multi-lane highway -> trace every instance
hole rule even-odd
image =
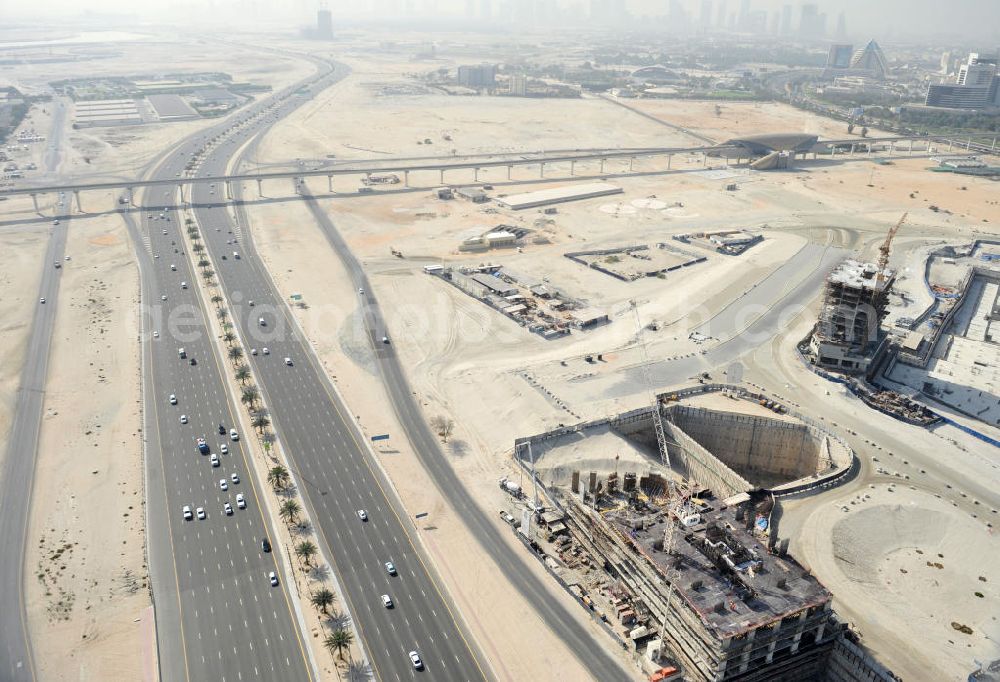
[[[312,680],[315,673],[274,553],[262,551],[262,540],[275,538],[261,504],[244,445],[247,434],[233,441],[228,429],[239,429],[236,406],[226,388],[224,361],[205,319],[207,315],[196,292],[200,278],[185,251],[184,227],[178,214],[170,209],[177,198],[172,190],[151,187],[126,220],[138,253],[144,305],[143,356],[148,541],[156,618],[161,680]],[[239,125],[230,120],[183,142],[151,172],[156,179],[183,176],[193,157],[236,126],[247,136],[299,87],[300,83],[238,114]],[[205,437],[211,454],[200,454],[195,439]],[[330,68],[323,64],[313,82],[329,78]],[[270,583],[271,572],[280,577],[277,587]],[[192,519],[185,519],[183,508],[190,508]],[[232,515],[223,509],[228,502]]]
[[[148,531],[162,679],[169,680],[310,679],[310,666],[284,586],[271,587],[268,574],[280,572],[273,553],[262,552],[261,539],[274,537],[265,519],[242,440],[232,441],[228,429],[239,428],[235,418],[236,409],[226,390],[222,367],[195,288],[199,284],[183,250],[182,227],[175,213],[154,208],[156,197],[146,197],[140,227],[130,225],[140,249],[145,319],[143,359],[147,465]],[[210,455],[199,452],[195,439],[203,436],[220,464],[214,467]],[[186,505],[195,517],[187,521],[181,512]],[[243,495],[245,509],[237,505],[237,494]],[[225,513],[223,504],[231,504],[232,516]],[[205,519],[198,518],[198,509],[204,510]],[[217,432],[221,423],[226,433]]]
[[[40,265],[43,270],[16,401],[13,422],[0,476],[0,564],[0,679],[12,681],[34,680],[33,654],[27,630],[23,579],[24,555],[38,440],[44,401],[50,346],[58,298],[61,269],[55,263],[63,264],[67,232],[67,220],[53,227],[44,261]]]
[[[375,677],[381,680],[410,680],[416,671],[407,653],[418,651],[426,673],[434,679],[463,681],[487,678],[489,674],[437,584],[410,537],[403,510],[365,448],[361,436],[306,343],[299,337],[289,312],[272,285],[269,276],[223,205],[215,205],[223,188],[201,183],[193,188],[191,198],[206,246],[229,303],[230,316],[247,348],[249,360],[270,411],[271,420],[290,462],[306,508],[317,530],[319,544],[332,563]],[[224,173],[234,145],[220,140],[202,156],[197,172],[205,177]],[[292,99],[279,106],[272,117],[250,129],[236,131],[238,143],[251,139],[299,103]],[[386,608],[381,597],[390,595],[394,608]],[[358,517],[360,509],[367,510],[367,522]],[[395,566],[394,576],[386,568],[387,561]]]

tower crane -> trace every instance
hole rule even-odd
[[[637,327],[637,338],[641,353],[641,364],[645,386],[652,396],[652,417],[660,458],[665,467],[670,468],[669,452],[661,415],[659,400],[653,387],[649,367],[649,357],[637,302],[631,299],[630,303],[634,313]],[[664,640],[667,619],[669,618],[674,594],[672,565],[673,560],[674,535],[676,520],[673,516],[675,506],[679,503],[680,495],[675,482],[668,477],[667,486],[667,522],[664,529],[663,550],[668,558],[666,611],[660,633],[660,640]]]
[[[899,220],[889,231],[884,242],[879,248],[880,255],[877,261],[877,280],[880,284],[885,279],[884,272],[888,265],[890,253],[891,244],[896,234],[908,217],[908,213],[904,213]]]

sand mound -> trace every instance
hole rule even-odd
[[[631,205],[637,208],[644,209],[642,208],[649,209],[658,210],[666,208],[667,204],[661,200],[653,199],[637,199],[631,201]]]

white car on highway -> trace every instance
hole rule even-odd
[[[276,586],[279,584],[278,579],[275,572],[274,573],[273,571],[269,573],[269,579],[270,583],[272,586]]]
[[[167,295],[163,294],[165,295],[161,295],[161,301],[166,301],[167,299]]]
[[[385,607],[385,608],[389,609],[393,608],[393,603],[391,597],[387,594],[381,595],[381,599]]]
[[[294,364],[293,363],[290,357],[285,357],[284,359],[284,363],[288,366],[292,366]]]
[[[418,670],[423,669],[423,664],[421,660],[417,651],[409,651],[409,657],[414,668]]]
[[[267,347],[263,347],[262,350],[263,355],[269,355],[270,352],[268,348]]]
[[[365,510],[363,509],[359,509],[358,511],[357,509],[357,514],[360,520],[364,521],[368,521],[368,516]]]
[[[228,446],[226,443],[222,443],[219,448],[221,453],[224,454],[228,454],[229,451]]]
[[[170,394],[169,399],[169,403],[173,405],[177,405],[177,399],[175,394]]]
[[[224,511],[226,515],[231,515],[234,513],[231,505],[228,501],[224,505]]]
[[[218,456],[218,455],[213,453],[211,456],[211,466],[214,467],[218,467],[220,466],[220,462]]]
[[[196,513],[199,520],[203,520],[206,518],[206,514],[204,508],[200,507],[196,508]]]
[[[185,505],[182,510],[184,520],[192,520],[193,516],[190,506]]]
[[[181,286],[182,289],[187,289],[188,287],[187,283],[186,281],[182,281],[180,286]]]
[[[392,562],[386,562],[384,565],[387,572],[390,576],[395,576],[397,573],[395,566]]]
[[[237,505],[240,509],[246,509],[246,502],[243,494],[239,493],[236,497],[236,501]]]
[[[239,435],[236,429],[232,428],[231,430],[230,428],[230,437],[232,441],[238,441],[239,439]]]
[[[219,483],[220,489],[224,491],[228,490],[228,484],[227,480],[225,478],[221,479],[220,479]]]
[[[240,479],[237,473],[232,473],[231,475],[231,479],[233,483],[234,484],[238,484],[240,483]]]
[[[188,419],[187,415],[181,415],[180,417],[180,421],[182,424],[186,424],[188,423]]]

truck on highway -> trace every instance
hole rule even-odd
[[[196,441],[198,449],[202,454],[209,454],[210,449],[205,438],[198,437]]]

